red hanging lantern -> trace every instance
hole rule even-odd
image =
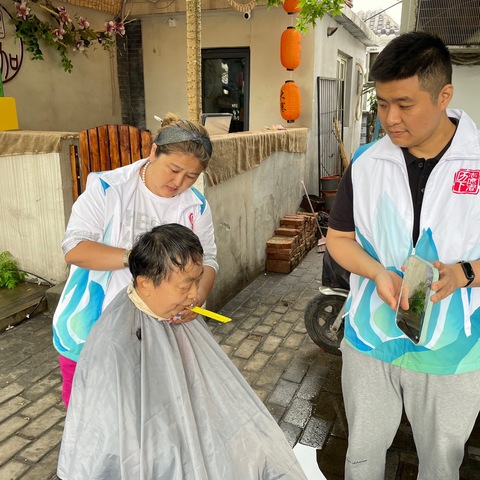
[[[283,67],[290,71],[296,69],[300,64],[301,40],[301,34],[293,26],[289,26],[282,34],[281,39],[280,53],[281,63]]]
[[[287,80],[281,88],[280,95],[280,112],[282,116],[288,123],[292,123],[300,116],[301,110],[301,100],[300,89],[293,80]]]
[[[301,7],[299,5],[299,0],[284,0],[283,5],[282,3],[283,8],[289,15],[300,12],[301,11]]]

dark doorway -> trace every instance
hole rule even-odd
[[[250,54],[249,48],[218,48],[214,49],[202,49],[202,113],[232,113],[230,132],[247,131],[249,127],[249,88]]]

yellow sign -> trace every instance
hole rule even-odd
[[[0,131],[11,130],[18,130],[18,120],[16,108],[16,103],[14,97],[0,97]]]

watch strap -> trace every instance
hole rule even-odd
[[[463,261],[459,261],[460,265],[461,265],[467,281],[466,286],[465,284],[463,288],[469,287],[468,286],[474,281],[475,277],[475,274],[473,268],[469,262]]]

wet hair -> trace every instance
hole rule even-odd
[[[192,263],[201,265],[203,261],[203,248],[196,234],[187,227],[173,223],[155,227],[150,231],[139,236],[133,247],[129,257],[129,268],[134,280],[134,287],[138,276],[143,276],[151,280],[156,288],[162,281],[168,278],[176,270],[184,271],[187,266]]]
[[[375,82],[387,82],[405,79],[418,76],[421,89],[429,93],[435,103],[443,87],[452,82],[452,65],[449,51],[443,42],[439,37],[423,32],[409,32],[401,35],[392,40],[380,53],[374,63],[370,73]]]
[[[206,129],[202,125],[187,120],[181,119],[176,115],[168,112],[162,120],[162,126],[158,131],[154,141],[157,146],[155,157],[157,157],[161,154],[166,154],[177,153],[195,156],[199,161],[203,169],[207,168],[212,152],[212,148],[209,135]],[[189,138],[184,141],[182,137],[177,141],[169,141],[166,143],[162,143],[162,132],[166,132],[169,129],[179,129],[181,133],[186,134]],[[173,137],[173,131],[168,131],[169,137]]]

